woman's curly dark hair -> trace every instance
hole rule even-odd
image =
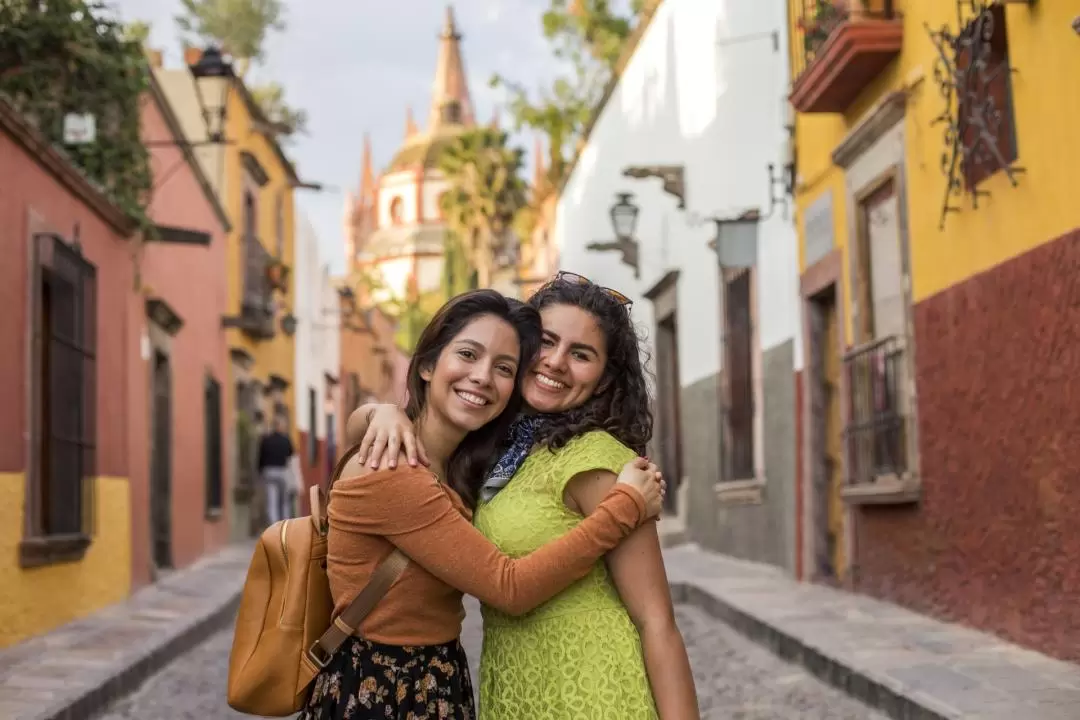
[[[521,379],[534,362],[540,346],[542,329],[538,312],[522,302],[508,298],[493,290],[483,289],[466,292],[453,298],[438,311],[420,335],[407,371],[405,414],[415,423],[422,415],[427,403],[427,382],[421,376],[422,371],[434,368],[444,350],[467,325],[483,316],[493,316],[510,324],[517,332],[520,345],[520,358],[513,391],[504,411],[482,427],[467,434],[447,462],[445,480],[459,495],[469,508],[475,507],[480,485],[510,426],[523,404],[520,391]]]
[[[583,405],[561,413],[556,421],[545,423],[537,430],[536,442],[551,449],[559,449],[575,437],[594,430],[606,431],[637,453],[644,454],[652,433],[653,420],[647,375],[642,357],[643,349],[627,308],[602,287],[589,283],[570,282],[556,279],[543,286],[529,298],[528,304],[540,311],[547,307],[561,305],[578,307],[595,317],[606,341],[607,361],[603,374],[592,397]]]

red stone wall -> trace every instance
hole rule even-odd
[[[1078,230],[918,304],[915,309],[916,374],[919,403],[922,503],[915,507],[864,508],[858,512],[858,589],[922,612],[970,625],[1067,660],[1080,661],[1080,468],[1080,234]]]
[[[149,472],[151,451],[150,398],[151,363],[142,357],[142,343],[147,331],[145,302],[148,297],[162,297],[185,323],[170,343],[172,382],[172,536],[174,565],[181,568],[228,542],[228,505],[232,496],[227,486],[233,407],[232,388],[227,361],[228,350],[220,319],[227,314],[226,235],[221,222],[178,147],[159,144],[151,150],[155,187],[150,214],[156,224],[210,233],[210,246],[146,243],[140,261],[142,293],[132,300],[129,345],[133,370],[130,377],[132,426],[131,433],[133,541],[132,557],[134,586],[150,582]],[[224,506],[218,517],[206,518],[206,490],[204,384],[209,373],[222,387],[222,439]],[[159,141],[172,137],[159,107],[146,95],[142,108],[143,138]]]
[[[29,320],[30,235],[35,232],[53,231],[71,242],[77,224],[83,255],[97,267],[97,473],[105,476],[126,477],[128,473],[127,436],[128,426],[126,381],[130,365],[127,352],[127,312],[132,286],[131,244],[76,197],[8,135],[0,129],[0,250],[3,258],[0,262],[0,333],[0,394],[4,398],[0,405],[0,472],[24,472],[27,462],[27,403]]]

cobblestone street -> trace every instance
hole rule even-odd
[[[822,684],[802,670],[778,660],[769,652],[691,606],[678,609],[679,624],[687,640],[701,702],[702,717],[707,720],[736,719],[747,720],[855,720],[884,718],[859,703]],[[184,656],[146,683],[141,690],[114,706],[101,720],[237,720],[248,717],[232,711],[224,703],[225,683],[231,632],[222,632]],[[475,604],[470,604],[470,615],[465,627],[467,649],[474,662],[479,653],[479,622]]]

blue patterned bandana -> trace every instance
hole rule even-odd
[[[536,432],[545,421],[539,416],[522,416],[513,422],[509,431],[509,445],[487,477],[480,491],[481,502],[489,502],[501,489],[505,487],[524,462],[533,448]]]

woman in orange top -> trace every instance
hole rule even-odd
[[[463,591],[509,613],[524,614],[586,575],[600,557],[649,518],[659,514],[663,489],[658,470],[641,459],[627,463],[610,493],[578,527],[526,557],[513,560],[502,554],[471,525],[471,511],[483,470],[520,407],[519,376],[537,353],[541,332],[538,313],[489,289],[459,295],[442,308],[422,334],[409,367],[407,412],[428,452],[429,469],[372,470],[350,459],[330,495],[327,569],[337,613],[344,609],[366,583],[375,567],[397,546],[412,560],[405,572],[318,677],[301,720],[335,720],[375,718],[470,720],[476,716],[466,657],[458,640],[463,616]]]

